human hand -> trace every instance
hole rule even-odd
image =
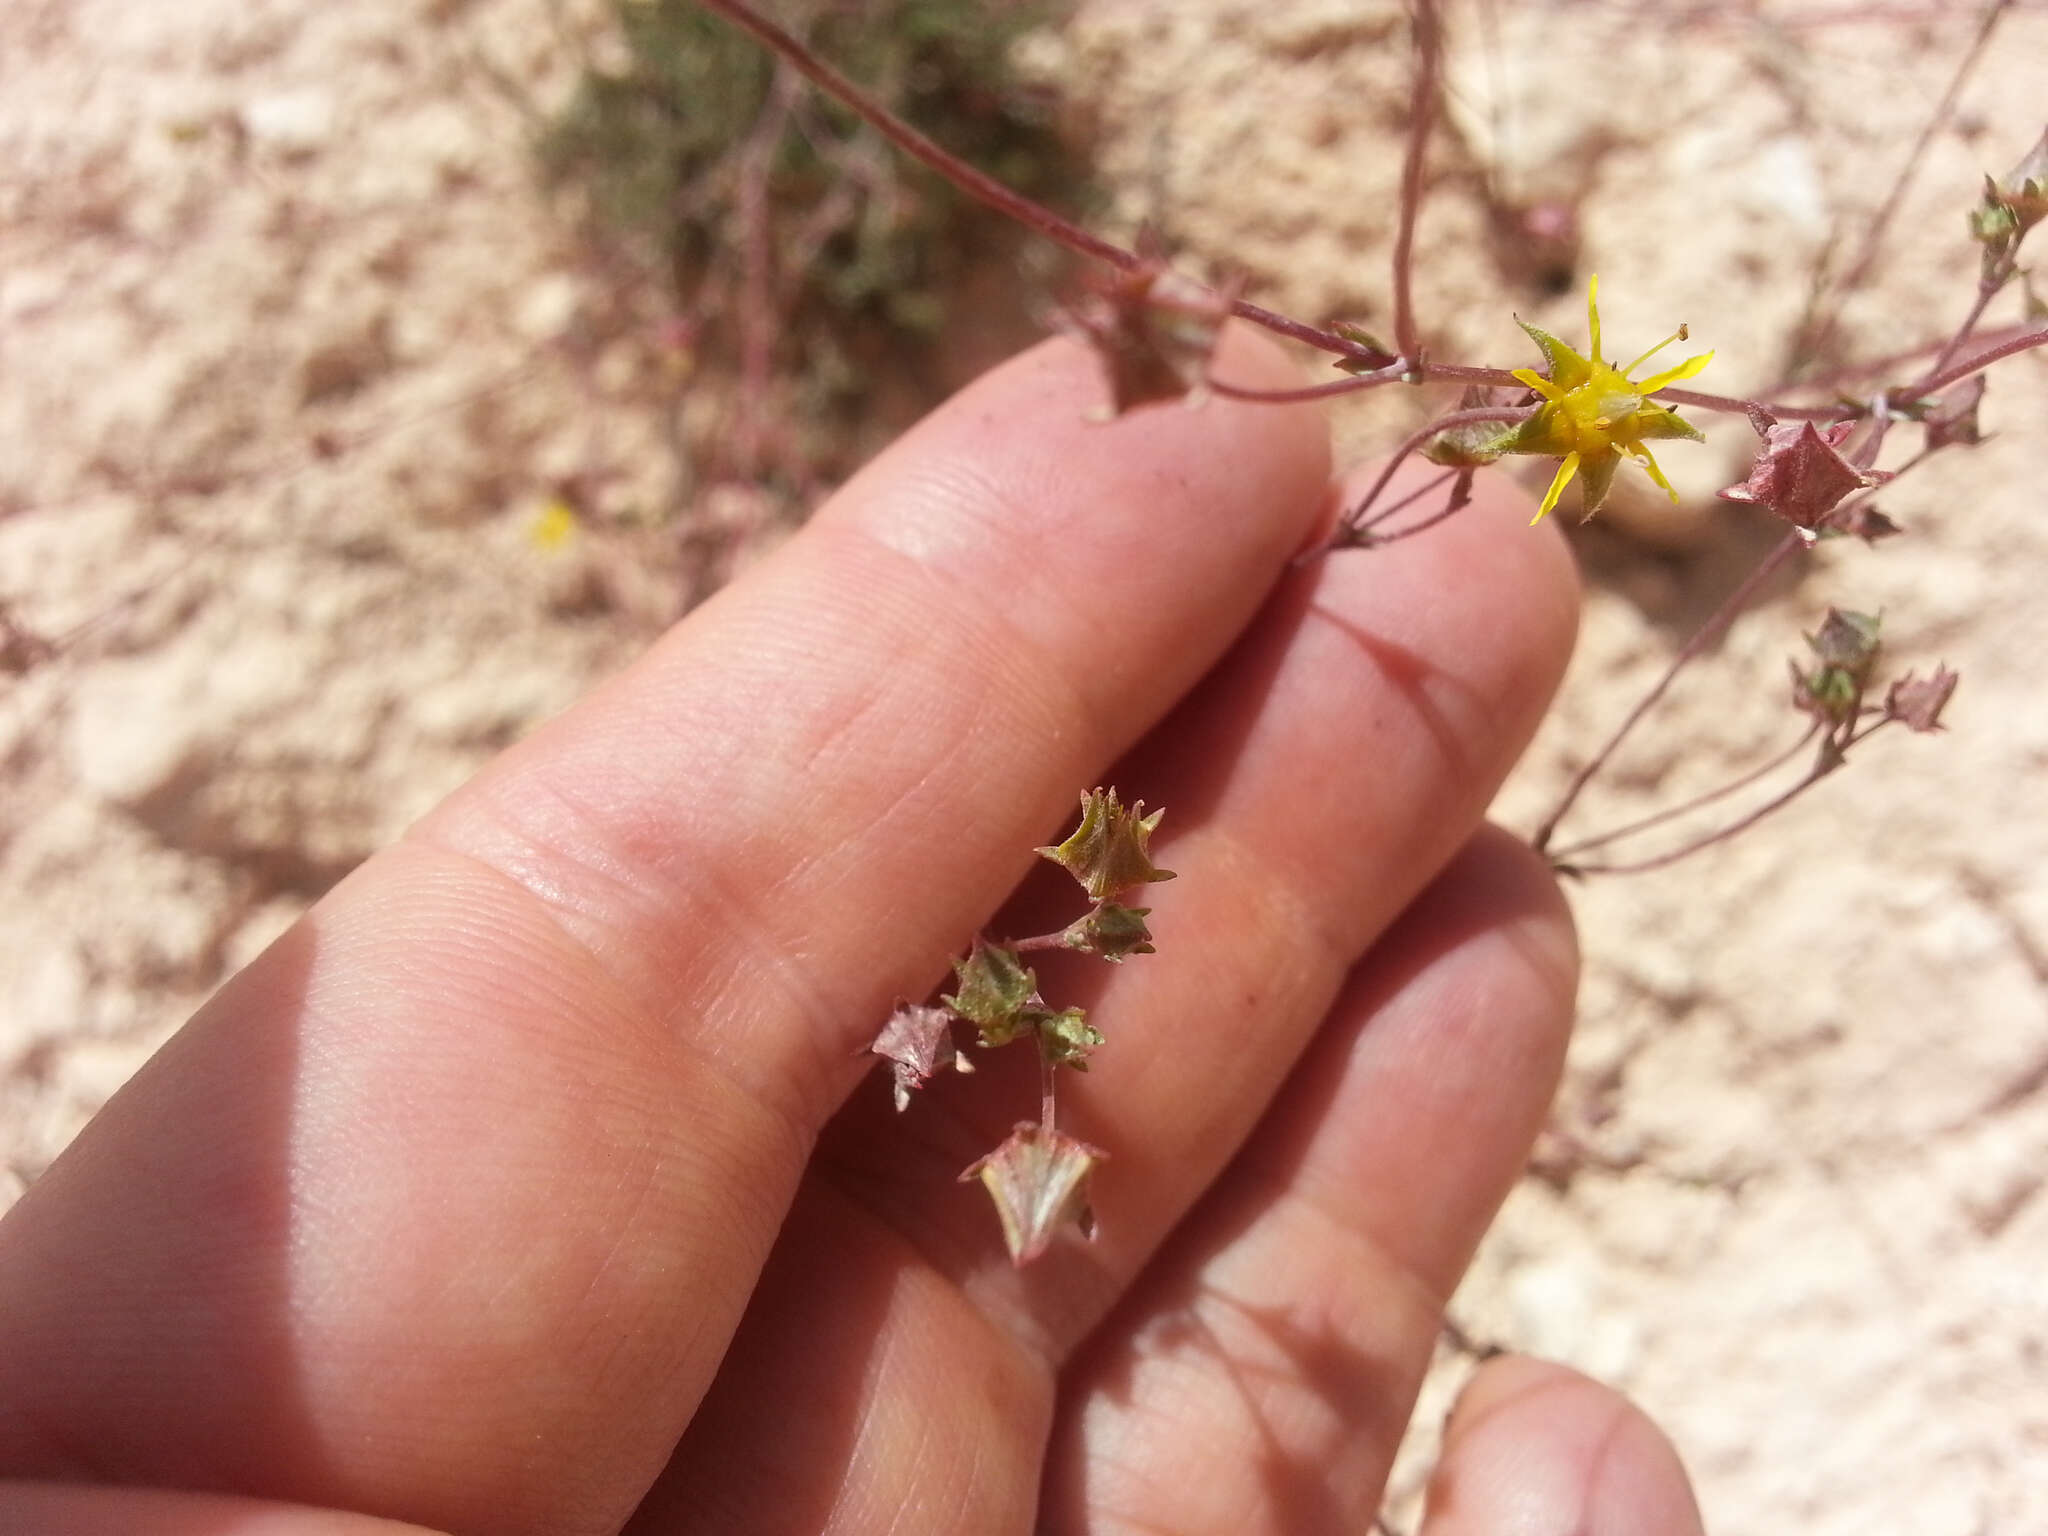
[[[351,1534],[415,1525],[476,1532],[1205,1532],[1361,1530],[1370,1520],[1450,1291],[1526,1154],[1559,1072],[1577,966],[1567,914],[1541,861],[1479,819],[1561,674],[1577,611],[1569,557],[1500,484],[1429,538],[1289,569],[1332,506],[1325,428],[1313,410],[1215,402],[1087,425],[1091,360],[1055,341],[969,388],[848,485],[792,544],[692,615],[625,673],[502,758],[326,897],[162,1050],[0,1223],[0,1476],[3,1531]],[[1013,1271],[983,1197],[954,1178],[1033,1103],[1002,1066],[925,1094],[900,1118],[866,1045],[898,997],[923,995],[1008,893],[1081,788],[1103,781],[1166,808],[1154,959],[1117,969],[1088,1001],[1109,1042],[1061,1091],[1062,1123],[1112,1154],[1093,1187],[1101,1234]],[[1684,1475],[1653,1428],[1601,1387],[1527,1361],[1486,1369],[1453,1421],[1429,1533],[1695,1531]],[[1266,343],[1232,332],[1221,368],[1243,382],[1293,381]]]

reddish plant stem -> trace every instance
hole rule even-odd
[[[1813,764],[1798,781],[1735,820],[1679,848],[1641,860],[1618,863],[1565,865],[1553,863],[1559,873],[1577,876],[1645,873],[1669,866],[1717,844],[1732,839],[1780,809],[1844,765],[1848,748],[1866,738],[1889,721],[1881,719],[1864,732],[1852,733],[1838,742],[1832,735],[1825,738]]]
[[[1760,410],[1780,419],[1823,421],[1839,420],[1854,412],[1838,402],[1819,406],[1806,406],[1774,401],[1759,401],[1676,388],[1667,388],[1656,392],[1655,398],[1666,403],[1753,417]]]
[[[1679,651],[1657,683],[1640,699],[1598,751],[1575,773],[1558,802],[1531,840],[1536,851],[1545,853],[1560,821],[1565,817],[1590,781],[1601,771],[1631,731],[1661,699],[1683,669],[1721,635],[1777,569],[1808,544],[1802,530],[1793,529],[1778,543],[1721,604]]]
[[[1526,388],[1512,370],[1428,362],[1420,365],[1416,371],[1422,380],[1428,382],[1462,382],[1505,387]]]
[[[1453,412],[1428,423],[1411,434],[1386,461],[1367,492],[1356,505],[1341,516],[1332,537],[1332,547],[1337,547],[1338,542],[1370,525],[1362,520],[1407,457],[1439,433],[1463,426],[1497,422],[1508,423],[1522,421],[1530,412],[1528,407],[1481,407]]]
[[[2003,280],[1995,282],[1980,278],[1974,302],[1961,324],[1945,345],[1928,371],[1928,377],[1938,376],[1952,361],[1979,321],[1992,299],[2005,285]]]
[[[774,154],[788,126],[792,101],[798,88],[788,68],[778,62],[767,100],[738,154],[736,211],[743,256],[737,308],[740,360],[740,386],[731,473],[748,481],[762,474],[771,427],[768,402],[775,345],[779,331],[778,317],[783,309],[774,281],[775,253],[768,187]]]
[[[1899,170],[1886,197],[1867,225],[1856,255],[1843,275],[1816,295],[1814,305],[1792,346],[1794,367],[1823,348],[1837,324],[1842,303],[1862,285],[1875,264],[1884,237],[1935,134],[1952,115],[1958,96],[1981,56],[2011,0],[1992,0],[1985,13],[1974,41],[1956,67],[1944,93],[1929,116]]]
[[[1782,752],[1776,754],[1757,767],[1718,787],[1605,832],[1576,841],[1551,852],[1553,866],[1568,866],[1575,855],[1593,850],[1652,829],[1724,799],[1761,780],[1785,765],[1811,742],[1819,726],[1819,721],[1810,721],[1806,730]]]
[[[888,111],[792,35],[737,0],[698,0],[699,4],[749,34],[859,116],[905,153],[984,203],[1075,250],[1126,271],[1139,265],[1139,257],[1074,225],[946,151]]]
[[[1470,467],[1448,470],[1417,492],[1405,497],[1359,529],[1355,541],[1356,547],[1377,548],[1415,536],[1445,521],[1469,504],[1471,481],[1474,470]],[[1416,522],[1390,532],[1374,531],[1394,512],[1426,493],[1440,488],[1447,478],[1457,480],[1443,507]]]
[[[1986,346],[1965,361],[1934,372],[1912,387],[1909,396],[1934,394],[2004,358],[2048,343],[2048,325],[2029,328],[2020,334]]]
[[[1308,402],[1353,393],[1402,380],[1407,374],[1406,365],[1398,361],[1386,368],[1321,384],[1285,390],[1266,390],[1240,387],[1212,377],[1205,377],[1204,384],[1216,394],[1225,398],[1257,403],[1289,403]]]
[[[1422,347],[1412,299],[1413,242],[1422,202],[1427,146],[1434,120],[1441,60],[1441,28],[1435,0],[1415,0],[1413,29],[1416,58],[1407,143],[1402,172],[1399,216],[1392,256],[1392,276],[1395,340],[1402,359],[1413,366],[1422,364]]]
[[[1030,229],[1077,252],[1126,272],[1138,268],[1142,259],[1133,252],[1090,233],[955,156],[896,117],[792,35],[737,0],[697,0],[701,6],[741,29],[785,60],[818,87],[867,122],[904,153],[935,172],[968,195]],[[1231,300],[1232,312],[1265,328],[1376,369],[1395,361],[1390,355],[1330,331],[1300,322],[1241,299]]]
[[[1448,468],[1440,475],[1384,508],[1366,523],[1360,525],[1361,529],[1373,527],[1386,520],[1396,513],[1433,493],[1461,471],[1456,468]]]

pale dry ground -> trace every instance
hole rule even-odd
[[[33,1176],[193,1005],[317,892],[495,750],[615,665],[666,618],[689,577],[669,535],[638,525],[676,497],[665,425],[645,404],[660,354],[638,297],[613,291],[533,195],[519,111],[493,77],[551,101],[572,74],[575,12],[535,0],[357,0],[316,8],[259,0],[12,0],[0,22],[0,594],[40,633],[90,628],[0,693],[0,1199]],[[1997,440],[1932,464],[1882,498],[1907,539],[1825,551],[1688,684],[1600,807],[1603,822],[1710,779],[1784,733],[1782,663],[1828,602],[1882,610],[1900,666],[1946,660],[1965,674],[1945,739],[1878,739],[1855,766],[1762,834],[1668,872],[1574,891],[1589,958],[1580,1032],[1554,1130],[1456,1305],[1468,1330],[1571,1361],[1636,1393],[1675,1435],[1716,1531],[1962,1535],[2048,1529],[2048,1198],[2048,832],[2036,810],[2048,732],[2033,673],[2048,646],[2038,465],[2048,374],[2031,358],[1998,372],[1985,417]],[[1498,4],[1492,42],[1456,11],[1457,123],[1423,233],[1419,298],[1437,355],[1518,366],[1535,360],[1512,312],[1580,340],[1583,303],[1505,284],[1482,237],[1481,166],[1526,191],[1577,197],[1614,349],[1639,350],[1683,318],[1720,357],[1700,386],[1736,392],[1767,380],[1817,250],[1877,202],[1969,34],[1967,16],[1810,22],[1827,7],[1729,5],[1682,26],[1665,6]],[[1278,308],[1379,323],[1404,87],[1398,7],[1373,0],[1096,0],[1042,60],[1100,99],[1122,226],[1156,217],[1200,264],[1234,261]],[[1966,305],[1975,261],[1959,230],[1979,175],[2006,168],[2039,132],[2048,19],[2013,13],[1907,197],[1881,279],[1849,312],[1859,346],[1877,353],[1933,335]],[[1668,515],[1645,503],[1687,551],[1656,557],[1601,538],[1570,692],[1500,813],[1527,828],[1568,766],[1648,681],[1753,533],[1723,513]],[[532,519],[562,479],[591,486],[598,515],[564,550],[538,546]],[[1742,430],[1662,461],[1689,491],[1739,477]],[[1465,1366],[1446,1351],[1395,1490],[1408,1519],[1432,1425]],[[1413,402],[1343,416],[1345,442],[1364,453]]]

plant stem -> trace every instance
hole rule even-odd
[[[1928,377],[1938,376],[1949,364],[1975,327],[1992,299],[2005,285],[2005,281],[1992,281],[1980,278],[1974,303],[1961,324],[1945,345],[1928,371]]]
[[[1750,786],[1783,766],[1805,748],[1819,728],[1819,721],[1810,721],[1806,730],[1784,750],[1776,754],[1757,767],[1718,787],[1600,834],[1581,839],[1551,853],[1553,866],[1569,866],[1574,856],[1638,834],[1703,808]]]
[[[1408,372],[1405,364],[1397,360],[1386,368],[1321,384],[1282,390],[1265,390],[1240,387],[1212,377],[1205,378],[1204,383],[1214,393],[1225,398],[1258,403],[1293,403],[1313,401],[1352,393],[1403,380]]]
[[[1552,864],[1559,873],[1577,876],[1644,873],[1668,866],[1705,849],[1733,838],[1784,806],[1842,766],[1845,760],[1830,740],[1824,742],[1815,762],[1796,783],[1735,820],[1679,848],[1645,859],[1615,864],[1575,865]]]
[[[1415,231],[1422,202],[1427,145],[1434,119],[1441,59],[1441,28],[1435,0],[1415,0],[1413,29],[1416,58],[1407,144],[1403,165],[1398,226],[1392,254],[1392,275],[1395,339],[1401,358],[1413,367],[1422,363],[1422,347],[1412,299],[1412,257]]]
[[[1479,407],[1454,412],[1431,421],[1411,434],[1387,460],[1366,493],[1355,506],[1340,516],[1331,540],[1333,548],[1347,535],[1370,525],[1364,518],[1404,460],[1434,436],[1457,427],[1495,422],[1509,423],[1521,421],[1531,413],[1529,407]]]
[[[752,36],[865,121],[901,150],[970,196],[1028,228],[1075,251],[1125,272],[1141,266],[1139,255],[1091,233],[1031,199],[1016,192],[947,151],[882,106],[796,38],[739,0],[697,0],[698,4]],[[1232,312],[1265,328],[1375,369],[1395,361],[1390,355],[1327,330],[1296,321],[1248,301],[1231,300]]]
[[[1657,683],[1637,703],[1603,745],[1574,775],[1558,802],[1531,840],[1536,851],[1545,853],[1557,827],[1590,781],[1600,772],[1636,724],[1656,705],[1683,669],[1721,635],[1777,569],[1809,543],[1802,530],[1793,529],[1753,569],[1679,651]]]
[[[1874,266],[1883,239],[1935,134],[1950,118],[1962,89],[2012,0],[1992,0],[1985,10],[1977,35],[1952,74],[1946,90],[1924,124],[1898,172],[1885,199],[1869,221],[1857,253],[1842,277],[1821,289],[1791,347],[1794,371],[1809,357],[1822,350],[1837,325],[1841,304],[1862,285]],[[1833,301],[1824,309],[1823,300]]]
[[[1667,388],[1656,392],[1654,398],[1666,403],[1753,417],[1758,410],[1780,419],[1828,422],[1842,419],[1852,413],[1839,402],[1821,406],[1805,406],[1773,401],[1759,401],[1677,388]]]
[[[1354,545],[1363,548],[1378,548],[1419,534],[1448,519],[1469,504],[1473,468],[1448,469],[1416,492],[1403,498],[1358,529]],[[1391,532],[1373,531],[1397,510],[1443,485],[1446,479],[1457,479],[1443,507],[1418,521]]]
[[[1005,941],[1001,946],[1017,953],[1049,950],[1069,947],[1065,944],[1066,929],[1030,937]]]
[[[1934,372],[1911,388],[1911,395],[1934,394],[2004,358],[2048,343],[2048,324],[2027,329],[2000,342],[1989,344],[1966,360]]]

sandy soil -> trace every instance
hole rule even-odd
[[[0,601],[27,632],[63,643],[0,687],[0,1202],[19,1191],[197,1002],[338,876],[491,754],[618,664],[700,589],[773,538],[745,497],[689,498],[652,380],[671,367],[644,296],[620,291],[533,189],[523,115],[558,98],[591,40],[595,6],[530,0],[12,1],[0,26]],[[1946,737],[1885,739],[1768,830],[1669,872],[1576,889],[1589,960],[1581,1028],[1555,1125],[1456,1304],[1468,1331],[1571,1361],[1634,1392],[1674,1433],[1716,1531],[1983,1533],[2048,1529],[2048,1198],[2048,826],[2037,812],[2048,730],[2034,675],[2048,638],[2038,454],[2048,371],[2030,358],[1996,374],[1981,449],[1938,459],[1882,498],[1908,537],[1813,558],[1682,689],[1596,808],[1603,825],[1715,778],[1787,733],[1782,667],[1827,603],[1883,611],[1897,668],[1946,660],[1964,673]],[[1578,337],[1582,300],[1525,286],[1489,241],[1484,184],[1575,203],[1610,338],[1654,340],[1682,318],[1720,355],[1704,387],[1736,392],[1769,382],[1817,254],[1879,202],[1975,25],[1939,7],[1502,5],[1455,11],[1454,117],[1424,233],[1420,298],[1436,355],[1515,366],[1535,361],[1511,315]],[[1384,275],[1404,99],[1400,7],[1377,0],[1094,0],[1045,59],[1100,103],[1118,226],[1160,220],[1196,267],[1237,266],[1276,308],[1385,324]],[[1662,457],[1696,508],[1627,507],[1589,539],[1586,630],[1567,696],[1500,813],[1523,828],[1759,546],[1756,528],[1699,498],[1741,475],[1741,430]],[[2010,14],[1907,192],[1880,277],[1845,314],[1854,349],[1873,356],[1932,337],[1967,306],[1976,260],[1960,222],[1983,172],[2004,170],[2038,134],[2048,17]],[[1397,1518],[1410,1517],[1434,1419],[1466,1365],[1447,1349],[1393,1490]],[[1367,452],[1412,402],[1343,414],[1345,442]],[[564,543],[537,536],[546,504],[569,494],[587,514]]]

